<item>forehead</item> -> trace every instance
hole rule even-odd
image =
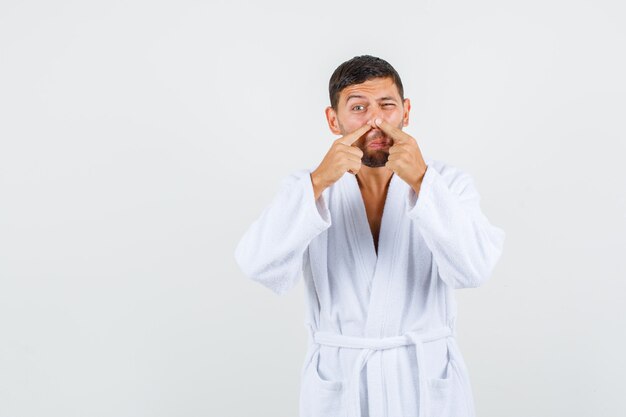
[[[343,89],[340,94],[340,101],[345,101],[351,95],[357,95],[370,96],[374,99],[385,96],[393,96],[399,98],[399,93],[397,88],[391,77],[386,77],[384,78],[374,78],[366,81],[360,84],[351,85]]]

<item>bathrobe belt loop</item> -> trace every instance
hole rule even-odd
[[[429,399],[425,366],[423,344],[447,337],[454,337],[454,331],[448,325],[440,328],[423,331],[410,331],[402,335],[380,338],[373,338],[349,336],[323,331],[312,331],[313,338],[316,343],[322,345],[346,348],[363,349],[362,353],[357,358],[352,373],[349,377],[349,387],[352,398],[352,408],[349,415],[353,417],[361,417],[360,398],[360,380],[362,371],[371,355],[377,351],[411,345],[415,345],[416,358],[418,366],[419,394],[420,401],[419,408],[419,417],[427,417],[426,412],[429,408]]]

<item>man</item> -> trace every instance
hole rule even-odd
[[[505,231],[490,224],[479,207],[479,196],[471,176],[457,168],[423,156],[415,139],[401,130],[409,122],[410,100],[404,98],[401,80],[394,68],[383,60],[366,54],[342,63],[332,74],[329,85],[331,106],[325,108],[330,131],[339,136],[316,169],[301,169],[286,177],[273,201],[247,230],[235,249],[235,258],[245,275],[282,295],[304,277],[307,298],[306,323],[310,333],[308,350],[301,374],[300,417],[380,417],[453,417],[474,416],[474,404],[468,373],[455,338],[456,305],[453,290],[480,286],[488,279],[502,251]]]

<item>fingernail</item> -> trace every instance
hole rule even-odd
[[[381,124],[382,122],[383,121],[379,118],[378,118],[375,120],[376,124]]]

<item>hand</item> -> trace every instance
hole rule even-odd
[[[363,151],[357,147],[351,145],[369,131],[372,127],[368,122],[366,124],[355,130],[335,140],[320,164],[311,174],[314,187],[320,191],[336,182],[347,171],[353,174],[357,174],[361,166],[361,160],[363,156]],[[316,198],[320,194],[316,193]]]
[[[414,189],[418,193],[427,168],[420,149],[415,139],[400,129],[392,125],[381,119],[376,119],[370,124],[377,126],[388,136],[393,139],[394,143],[389,149],[389,155],[388,160],[385,166],[394,172]]]

